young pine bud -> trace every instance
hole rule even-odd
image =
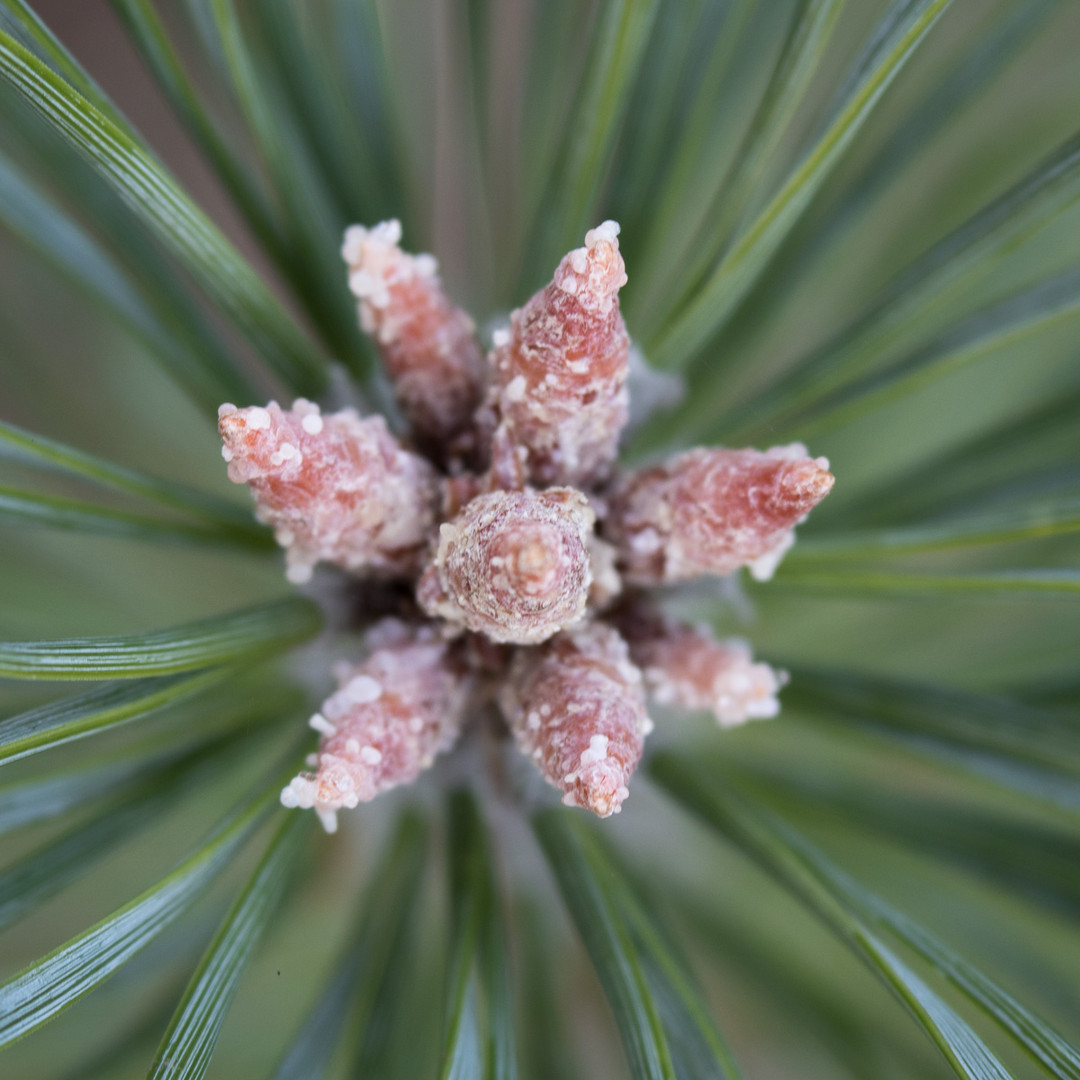
[[[628,793],[628,782],[643,753],[644,738],[652,728],[645,709],[641,672],[629,660],[626,644],[613,628],[594,622],[578,630],[561,634],[537,649],[519,650],[499,694],[499,702],[520,749],[534,760],[547,782],[564,793],[563,804],[585,808],[602,818],[618,812]]]
[[[379,415],[361,419],[352,409],[322,416],[317,405],[299,398],[288,412],[276,405],[239,409],[228,403],[219,408],[219,427],[230,480],[248,485],[256,502],[256,517],[274,528],[276,539],[286,550],[288,580],[299,583],[309,580],[315,562],[326,561],[355,572],[373,571],[390,576],[415,575],[435,524],[440,495],[435,470],[426,460],[402,448]]]
[[[589,544],[595,522],[594,514],[583,494],[569,488],[552,488],[545,491],[496,491],[481,495],[466,504],[454,520],[441,526],[437,551],[432,565],[424,572],[417,590],[417,599],[428,614],[489,637],[495,643],[537,644],[583,618],[591,583]]]
[[[372,650],[366,661],[339,671],[339,690],[327,699],[309,724],[322,735],[314,763],[316,772],[297,775],[281,793],[281,803],[288,807],[315,808],[328,832],[336,831],[336,810],[353,807],[396,785],[411,782],[440,752],[449,748],[459,735],[471,684],[465,668],[451,657],[450,649],[433,628],[412,626],[390,618],[374,626],[366,641]]]
[[[825,458],[810,459],[801,443],[762,452],[750,449],[694,449],[667,462],[623,477],[613,489],[603,535],[618,548],[620,572],[629,583],[644,585],[679,581],[702,575],[725,575],[745,565],[757,580],[767,580],[794,539],[793,527],[830,491],[834,481]]]
[[[779,711],[778,691],[786,681],[786,675],[761,662],[754,662],[750,645],[741,639],[716,640],[706,626],[692,627],[667,618],[642,603],[633,603],[616,611],[613,620],[628,643],[631,659],[641,669],[648,694],[659,704],[711,712],[722,727],[734,726],[749,720],[775,717]]]
[[[586,234],[585,246],[572,251],[561,260],[552,282],[512,315],[510,329],[498,337],[491,358],[493,384],[488,404],[515,444],[527,450],[527,480],[538,485],[562,484],[583,487],[606,477],[615,459],[619,435],[628,417],[627,388],[629,341],[616,296],[627,279],[617,240],[618,224],[608,221]]]
[[[355,225],[346,230],[342,253],[350,271],[349,286],[358,299],[362,329],[373,337],[404,412],[419,442],[437,452],[446,451],[450,442],[467,428],[482,397],[486,366],[472,319],[448,299],[437,275],[437,263],[432,255],[411,255],[400,249],[401,227],[395,219],[370,228]]]

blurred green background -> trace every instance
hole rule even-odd
[[[785,817],[858,880],[942,938],[1074,1043],[1080,1039],[1080,882],[1075,745],[1080,684],[1077,523],[1080,503],[1080,288],[1068,278],[1080,249],[1080,206],[1067,201],[1036,228],[860,337],[850,333],[914,261],[1018,182],[1075,133],[1080,110],[1080,6],[1066,2],[954,2],[923,41],[728,320],[683,355],[667,330],[685,300],[678,269],[707,255],[708,181],[743,152],[789,22],[806,4],[660,3],[611,143],[581,205],[594,221],[617,217],[630,278],[623,311],[646,356],[687,375],[686,404],[653,417],[627,448],[638,459],[697,442],[806,443],[829,460],[838,482],[774,581],[675,593],[671,608],[752,640],[756,655],[793,670],[781,719],[722,734],[702,718],[658,716],[655,749],[673,748]],[[448,948],[443,791],[465,777],[481,791],[498,861],[495,873],[509,917],[519,1047],[526,1076],[626,1076],[615,1023],[526,819],[547,798],[495,740],[478,738],[417,786],[364,807],[336,838],[310,836],[280,909],[245,973],[208,1076],[268,1077],[342,952],[379,850],[402,805],[420,802],[436,824],[417,915],[403,953],[406,1004],[387,1027],[399,1076],[430,1075],[439,1060]],[[410,247],[436,252],[450,293],[485,322],[503,315],[549,276],[564,230],[557,146],[576,115],[596,38],[616,4],[409,1],[381,6],[399,175],[368,199],[371,217],[400,215]],[[733,848],[718,845],[642,774],[624,814],[604,826],[682,948],[747,1078],[950,1076],[950,1066],[879,983],[796,901]],[[225,478],[213,417],[183,393],[139,337],[36,253],[9,218],[0,236],[0,420],[247,506]],[[98,860],[78,884],[41,903],[0,937],[4,978],[102,918],[163,875],[270,766],[330,684],[329,661],[352,643],[332,635],[256,669],[228,694],[5,766],[3,784],[152,753],[164,735],[248,708],[236,731],[268,730]],[[277,555],[6,525],[0,532],[0,640],[144,632],[292,594]],[[196,958],[259,855],[248,849],[174,927],[102,989],[0,1058],[0,1074],[18,1078],[142,1076]],[[301,323],[318,323],[252,233],[169,106],[105,0],[40,0],[33,6]],[[733,224],[754,220],[817,140],[846,75],[888,5],[850,1]],[[114,196],[3,89],[0,149],[112,251],[125,245],[102,226],[126,219]],[[164,3],[160,12],[242,160],[256,166],[260,150],[194,20]],[[1044,1074],[931,967],[927,979],[988,1042],[1014,1077]],[[289,394],[212,302],[193,301],[264,396]],[[91,804],[3,838],[5,867],[96,813]],[[1060,573],[1062,588],[948,587],[942,577]],[[85,496],[85,486],[3,461],[3,484]],[[5,718],[58,695],[48,683],[0,683]],[[944,361],[873,396],[875,376],[938,347]],[[740,33],[715,95],[701,105],[699,80],[736,26]],[[831,404],[826,394],[843,358],[868,392]],[[327,572],[311,590],[339,625],[341,579]],[[316,29],[295,64],[318,63],[322,4],[296,5]],[[508,801],[485,780],[493,757],[515,777]],[[357,1071],[345,1039],[335,1075],[384,1075]],[[1058,274],[1055,293],[1007,307]],[[1022,523],[1044,518],[1063,527],[1041,538]],[[808,357],[818,357],[822,382],[798,380]],[[265,69],[288,86],[289,66],[270,58]],[[784,412],[787,387],[811,408]],[[912,530],[945,537],[920,551]],[[347,399],[342,376],[325,400]]]

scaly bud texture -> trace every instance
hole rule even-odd
[[[219,408],[219,427],[230,480],[248,485],[255,499],[257,517],[274,528],[276,540],[286,549],[288,579],[299,584],[309,579],[316,561],[326,561],[351,571],[376,571],[391,575],[414,574],[435,523],[439,494],[436,471],[426,460],[401,448],[380,416],[361,418],[351,409],[323,416],[316,405],[299,398],[287,413],[272,401],[268,406],[239,409],[227,403]]]
[[[617,624],[628,642],[631,660],[641,669],[647,691],[658,704],[711,712],[721,726],[731,727],[749,720],[775,717],[779,711],[778,692],[786,681],[786,675],[761,662],[754,662],[751,648],[746,641],[736,638],[717,640],[705,626],[692,627],[667,618],[639,603],[631,605],[616,615]]]
[[[537,649],[519,650],[498,699],[520,749],[535,760],[546,781],[563,792],[564,805],[585,807],[601,818],[618,812],[628,793],[628,782],[643,753],[644,739],[652,726],[646,714],[641,672],[630,662],[626,643],[612,627],[597,622],[577,630],[561,634]]]
[[[694,449],[667,462],[623,477],[613,492],[603,535],[617,546],[622,577],[635,584],[646,585],[684,580],[704,575],[724,575],[746,566],[757,580],[767,580],[794,539],[793,527],[829,493],[834,481],[825,458],[810,459],[803,444],[794,444],[761,452],[755,450]]]
[[[421,579],[417,598],[428,613],[487,636],[499,643],[536,644],[583,618],[591,583],[589,543],[596,519],[584,495],[571,488],[551,488],[542,492],[492,492],[475,498],[450,522],[442,525],[435,560]]]
[[[338,673],[339,689],[324,702],[309,724],[321,734],[314,772],[299,775],[282,791],[281,802],[288,807],[315,808],[328,831],[336,830],[336,810],[354,807],[397,785],[410,782],[456,740],[469,696],[470,675],[433,628],[389,619],[377,624],[367,636],[370,656],[356,666],[345,665]]]
[[[361,325],[375,342],[405,414],[418,440],[433,449],[462,433],[469,425],[483,394],[486,367],[472,319],[448,299],[441,286],[433,255],[411,255],[400,249],[401,227],[394,219],[369,229],[355,225],[346,230],[342,254],[349,268],[349,287],[358,300]]]
[[[527,478],[534,484],[592,485],[607,476],[615,460],[619,435],[628,417],[629,340],[616,297],[627,278],[618,243],[618,225],[609,221],[587,233],[584,246],[569,253],[558,265],[553,281],[512,315],[510,329],[498,338],[491,358],[492,376],[491,406],[513,443],[527,451]]]
[[[617,297],[627,279],[615,222],[604,222],[559,262],[551,283],[515,312],[484,359],[471,320],[443,294],[433,258],[402,252],[398,222],[348,229],[343,250],[363,329],[373,336],[411,429],[400,443],[380,417],[360,418],[352,409],[326,414],[302,399],[291,408],[221,406],[220,427],[230,479],[250,486],[259,519],[273,526],[292,581],[305,582],[318,562],[332,564],[392,595],[403,620],[383,620],[367,635],[368,658],[340,673],[340,686],[311,721],[322,737],[311,767],[281,793],[284,805],[315,808],[330,829],[338,812],[412,779],[458,736],[464,718],[497,701],[516,742],[567,802],[605,817],[620,810],[650,727],[644,694],[664,704],[711,711],[723,726],[776,714],[783,676],[754,659],[744,641],[715,641],[706,631],[671,622],[645,601],[642,588],[746,567],[766,579],[794,538],[793,528],[832,487],[828,463],[797,445],[764,451],[697,449],[642,471],[612,476],[628,408],[629,340]]]

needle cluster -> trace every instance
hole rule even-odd
[[[220,409],[220,428],[230,479],[250,486],[259,519],[271,525],[286,554],[289,580],[305,582],[318,562],[333,563],[354,575],[407,584],[417,604],[412,620],[385,619],[367,633],[367,656],[339,673],[339,687],[310,722],[322,737],[309,771],[294,779],[281,795],[284,805],[314,808],[329,829],[337,812],[411,780],[454,742],[472,705],[495,703],[517,744],[569,804],[605,817],[619,811],[651,725],[645,701],[710,711],[723,727],[777,714],[782,675],[754,659],[748,645],[667,619],[647,594],[649,588],[746,567],[760,580],[769,577],[794,539],[794,528],[833,486],[827,463],[798,444],[766,450],[699,448],[638,471],[619,470],[616,451],[628,417],[630,342],[617,297],[627,278],[614,221],[588,231],[584,244],[561,259],[550,283],[516,311],[485,355],[471,318],[445,296],[433,257],[401,251],[398,223],[348,229],[343,250],[362,326],[373,338],[411,428],[408,440],[396,439],[380,416],[361,417],[352,409],[325,415],[312,402]]]

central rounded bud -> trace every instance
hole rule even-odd
[[[434,563],[425,574],[417,595],[427,611],[501,643],[531,644],[542,641],[579,620],[584,614],[591,580],[589,542],[596,518],[583,495],[571,489],[554,488],[541,492],[491,492],[470,501],[453,521],[443,526]]]
[[[538,598],[551,593],[559,584],[559,569],[565,562],[567,557],[559,530],[540,523],[530,523],[505,532],[492,544],[495,551],[491,561],[493,586],[516,595]]]

